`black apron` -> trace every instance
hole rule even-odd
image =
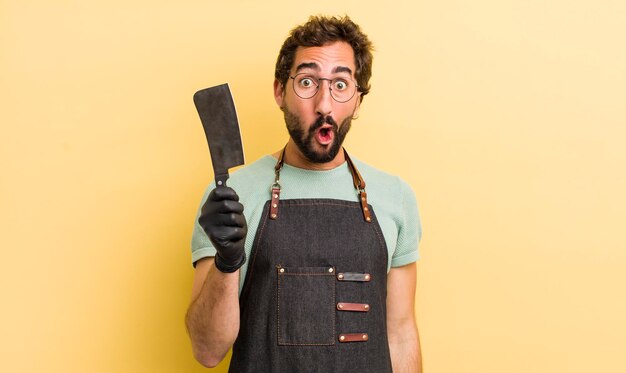
[[[276,181],[272,188],[272,199],[266,203],[256,234],[240,299],[240,331],[234,346],[229,372],[392,372],[386,329],[386,286],[388,253],[382,233],[364,190],[365,184],[346,152],[346,157],[360,201],[355,202],[332,199],[306,199],[280,200],[279,174],[283,163],[284,150],[276,166]]]

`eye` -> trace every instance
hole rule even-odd
[[[343,91],[349,88],[349,84],[347,81],[340,79],[336,79],[333,83],[334,90],[335,89],[339,91]]]
[[[311,88],[315,86],[316,85],[314,79],[310,77],[304,77],[299,80],[299,85],[303,88]]]

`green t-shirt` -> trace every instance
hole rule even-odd
[[[421,236],[421,226],[416,199],[409,185],[398,177],[387,174],[353,158],[354,163],[365,181],[368,201],[375,213],[383,233],[388,251],[388,258],[387,268],[403,266],[419,259],[418,246]],[[320,171],[301,169],[284,164],[280,174],[281,200],[294,199],[328,198],[358,202],[358,197],[347,162],[331,170]],[[246,256],[250,257],[255,234],[262,215],[264,205],[270,198],[270,188],[274,181],[274,169],[277,159],[268,155],[232,174],[227,184],[236,191],[244,208],[244,213],[248,226],[248,235],[245,242]],[[216,252],[205,232],[198,223],[199,209],[195,222],[191,245],[193,263],[205,257],[213,257]],[[248,262],[241,268],[240,289],[244,282]],[[211,184],[204,193],[200,208],[204,203],[215,184]]]

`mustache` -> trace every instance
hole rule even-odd
[[[337,131],[338,130],[338,126],[335,120],[330,116],[326,116],[326,117],[321,116],[316,119],[316,120],[311,127],[310,126],[309,132],[313,133],[314,132],[325,124],[328,124],[332,126],[333,131]]]

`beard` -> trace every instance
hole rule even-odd
[[[292,113],[286,106],[284,109],[284,117],[289,134],[300,151],[311,163],[326,163],[331,161],[336,157],[351,126],[352,117],[350,116],[343,120],[340,127],[331,116],[321,116],[305,131],[305,127],[298,116]],[[333,127],[329,130],[333,132],[333,142],[320,150],[315,150],[315,138],[317,130],[325,124],[329,124]]]

